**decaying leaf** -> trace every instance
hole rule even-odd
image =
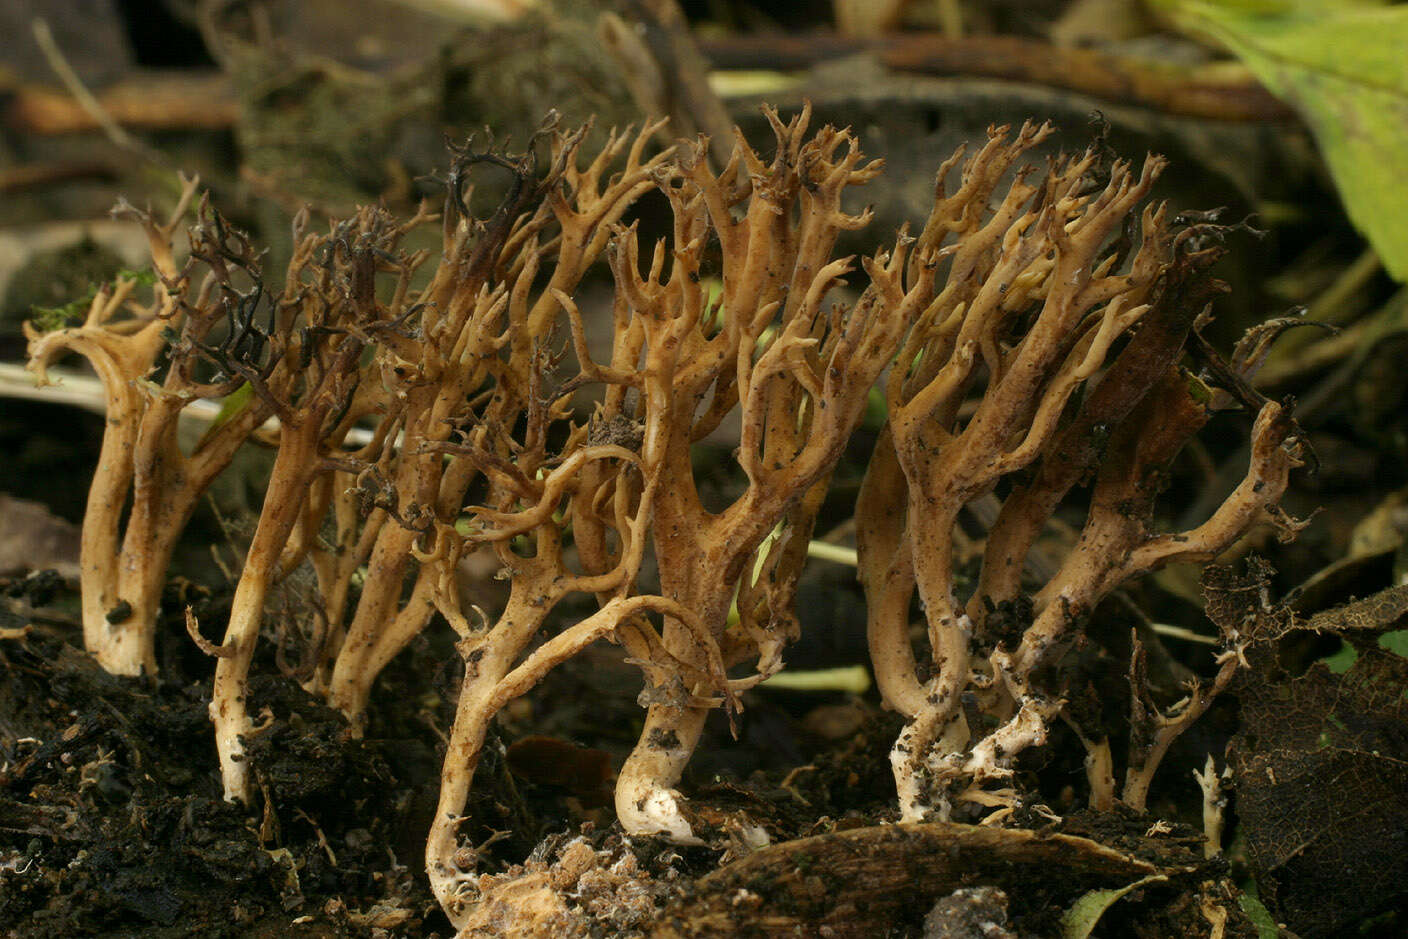
[[[64,577],[76,577],[78,573],[78,531],[75,525],[54,515],[43,504],[0,493],[0,574],[19,574],[30,570],[57,569]]]
[[[1247,561],[1245,574],[1239,574],[1231,566],[1213,565],[1204,570],[1202,581],[1206,615],[1231,642],[1273,643],[1295,628],[1294,614],[1289,606],[1274,599],[1271,582],[1274,571],[1266,560],[1252,555]]]
[[[1250,642],[1246,652],[1251,665],[1235,687],[1242,703],[1241,728],[1229,747],[1240,826],[1262,897],[1288,926],[1301,935],[1339,936],[1367,918],[1401,907],[1408,893],[1408,727],[1408,659],[1380,647],[1376,638],[1399,624],[1408,609],[1408,588],[1396,587],[1303,620],[1293,615],[1288,606],[1270,600],[1269,567],[1254,558],[1243,576],[1225,568],[1211,568],[1204,580],[1210,614],[1224,630],[1234,623]],[[1359,652],[1355,664],[1339,676],[1319,662],[1299,676],[1288,673],[1279,660],[1276,640],[1301,630],[1339,634]]]
[[[1403,798],[1408,789],[1408,705],[1402,690],[1408,685],[1408,659],[1370,647],[1342,677],[1318,663],[1299,678],[1278,680],[1263,671],[1254,675],[1243,690],[1243,725],[1231,748],[1239,811],[1250,859],[1265,897],[1297,932],[1312,935],[1336,935],[1362,919],[1401,905],[1408,891],[1408,805]]]

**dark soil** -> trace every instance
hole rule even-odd
[[[7,936],[445,936],[451,932],[422,874],[422,850],[436,794],[443,736],[458,676],[444,669],[447,651],[422,640],[385,675],[363,738],[269,663],[252,687],[252,709],[262,729],[249,750],[261,794],[254,812],[223,802],[207,713],[209,662],[184,648],[157,683],[107,676],[76,647],[80,637],[63,612],[76,598],[56,577],[3,583],[10,623],[19,609],[38,627],[22,639],[0,643],[0,921]],[[886,899],[859,919],[897,936],[921,936],[925,913],[952,890],[976,883],[1004,885],[1000,912],[1021,937],[1054,935],[1061,912],[1087,889],[1110,880],[1113,862],[1133,880],[1146,862],[1193,870],[1179,884],[1144,891],[1106,916],[1110,929],[1141,921],[1164,923],[1154,936],[1197,935],[1201,919],[1184,895],[1199,879],[1220,876],[1226,865],[1202,865],[1191,829],[1149,844],[1149,819],[1071,816],[1063,830],[1118,847],[1124,860],[1101,859],[1093,870],[1073,854],[1063,866],[1031,860],[1029,845],[973,845],[946,832],[872,828],[894,816],[887,754],[899,722],[869,702],[840,695],[752,694],[735,743],[721,715],[687,789],[726,845],[729,820],[742,814],[766,827],[775,845],[741,862],[742,849],[681,849],[653,839],[621,839],[609,808],[611,774],[631,744],[640,719],[628,686],[639,679],[614,650],[603,647],[562,668],[539,691],[506,713],[477,777],[468,833],[478,843],[492,841],[485,873],[557,868],[579,835],[603,858],[631,856],[632,896],[644,897],[647,916],[626,917],[620,902],[591,904],[586,887],[576,893],[597,934],[714,935],[744,928],[726,901],[744,880],[777,917],[832,918],[835,936],[857,934],[854,894]],[[859,851],[869,878],[846,878],[849,898],[836,915],[833,893],[786,872],[819,873],[855,860]],[[966,858],[960,875],[925,870],[945,857]],[[198,607],[214,617],[219,598],[201,596]],[[1033,816],[1033,826],[1056,833],[1047,820]],[[172,613],[187,599],[172,591]]]
[[[74,635],[46,628],[0,646],[0,917],[10,936],[100,935],[183,936],[358,936],[385,930],[406,936],[448,931],[419,869],[416,832],[422,830],[438,763],[423,734],[352,739],[341,716],[317,704],[287,678],[258,678],[253,689],[253,709],[269,722],[250,750],[264,799],[261,815],[223,802],[207,713],[209,682],[166,680],[156,684],[108,676],[70,643]]]

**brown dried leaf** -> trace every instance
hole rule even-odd
[[[1225,639],[1235,642],[1268,642],[1276,640],[1298,627],[1289,605],[1275,599],[1272,589],[1274,570],[1268,562],[1258,556],[1247,557],[1245,573],[1240,574],[1231,566],[1211,565],[1203,572],[1202,585],[1206,615],[1219,629]]]
[[[15,574],[55,568],[66,578],[76,578],[78,574],[79,531],[77,526],[52,514],[44,504],[0,493],[0,574]]]
[[[1396,627],[1408,613],[1408,587],[1391,587],[1367,598],[1301,619],[1271,593],[1269,564],[1252,557],[1243,575],[1227,567],[1210,567],[1203,577],[1208,614],[1227,636],[1235,631],[1247,645],[1251,668],[1243,673],[1236,690],[1242,703],[1241,728],[1229,747],[1241,832],[1262,895],[1294,931],[1307,935],[1342,935],[1364,919],[1402,905],[1408,897],[1408,681],[1408,659],[1378,647],[1373,638]],[[1278,660],[1276,639],[1305,630],[1343,635],[1360,653],[1353,667],[1340,676],[1319,662],[1298,677],[1287,673]]]
[[[1309,935],[1338,935],[1362,919],[1399,906],[1408,898],[1408,695],[1408,659],[1376,648],[1364,648],[1354,667],[1340,677],[1319,663],[1297,679],[1275,674],[1269,669],[1255,670],[1242,687],[1242,728],[1230,747],[1241,823],[1251,864],[1263,895],[1295,931]]]

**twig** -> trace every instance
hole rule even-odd
[[[114,144],[158,165],[169,166],[169,161],[164,155],[140,142],[127,133],[106,111],[98,100],[84,85],[59,48],[46,21],[37,17],[32,23],[32,31],[36,42],[51,68],[84,110],[88,113]]]
[[[208,656],[215,658],[227,658],[234,654],[233,650],[221,645],[216,644],[207,639],[200,633],[198,621],[191,607],[187,606],[185,610],[185,624],[188,635],[201,651]]]

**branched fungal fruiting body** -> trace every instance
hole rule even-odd
[[[272,592],[306,560],[315,580],[298,678],[359,726],[379,672],[439,614],[458,634],[464,669],[426,856],[431,885],[454,924],[467,924],[476,899],[475,851],[463,841],[470,785],[497,712],[598,638],[620,643],[646,676],[644,731],[617,780],[616,811],[625,831],[707,843],[719,827],[675,789],[714,706],[739,711],[739,693],[778,671],[799,629],[794,597],[812,530],[837,462],[883,374],[887,413],[855,511],[871,658],[884,702],[908,719],[891,755],[902,818],[948,817],[959,802],[1000,811],[1017,803],[1013,758],[1046,742],[1051,721],[1062,715],[1086,744],[1093,803],[1109,807],[1117,788],[1109,739],[1078,727],[1050,673],[1087,614],[1122,582],[1175,560],[1210,560],[1264,516],[1295,530],[1275,506],[1300,455],[1288,407],[1259,399],[1246,384],[1276,328],[1255,332],[1222,364],[1196,335],[1197,319],[1220,286],[1207,275],[1219,249],[1195,248],[1215,226],[1180,227],[1147,200],[1164,162],[1102,166],[1094,151],[1053,161],[1044,177],[1016,164],[1052,132],[1046,125],[993,130],[980,152],[944,163],[923,229],[862,260],[833,257],[837,236],[870,220],[843,210],[844,194],[880,173],[847,130],[810,129],[809,108],[787,123],[767,109],[776,152],[766,161],[739,134],[727,165],[711,169],[703,140],[646,158],[655,125],[611,138],[590,161],[581,153],[585,130],[564,133],[550,120],[522,156],[457,147],[443,202],[440,251],[422,287],[416,276],[433,254],[401,247],[408,230],[436,219],[425,207],[405,223],[369,208],[314,235],[301,215],[283,289],[269,290],[250,242],[203,204],[187,263],[177,265],[171,239],[197,188],[191,180],[168,224],[142,213],[158,276],[148,305],[135,305],[129,281],[99,292],[83,326],[30,336],[35,370],[70,349],[88,357],[105,382],[110,420],[84,523],[82,564],[85,643],[103,667],[120,674],[155,673],[153,630],[172,545],[200,493],[270,416],[279,422],[276,460],[221,645],[201,644],[217,658],[211,712],[227,799],[250,802],[248,677]],[[1152,531],[1162,471],[1213,412],[1236,402],[1256,408],[1247,476],[1203,525],[1176,535]],[[1148,698],[1138,640],[1130,667],[1134,725],[1122,799],[1141,809],[1158,761],[1238,667],[1237,637],[1231,635],[1217,677],[1168,710]],[[705,509],[695,483],[691,449],[736,412],[741,492],[719,512]],[[1077,539],[1030,595],[1023,577],[1039,535],[1074,494],[1086,517]],[[595,361],[577,286],[603,260],[614,278],[609,361]],[[954,529],[965,508],[995,505],[973,595],[959,597]],[[458,564],[471,552],[493,554],[510,588],[499,608],[463,593]],[[228,413],[189,455],[176,448],[176,419],[190,399],[229,397]],[[469,178],[478,167],[511,174],[508,193],[486,219],[469,215]],[[670,237],[645,245],[627,211],[651,189],[670,206]],[[572,595],[593,597],[597,609],[534,645]],[[921,667],[910,637],[909,606],[917,593],[926,619],[929,661]],[[745,844],[760,845],[768,834],[745,818],[726,821]],[[637,584],[648,550],[659,566],[658,593]],[[578,414],[571,398],[587,385],[599,392],[592,415]],[[1190,337],[1211,377],[1185,369]],[[859,292],[838,291],[860,269]]]
[[[252,401],[207,432],[190,453],[182,453],[177,440],[178,420],[193,400],[223,398],[237,391],[243,380],[229,373],[203,374],[199,366],[222,330],[235,337],[241,324],[246,331],[263,295],[258,258],[248,241],[202,203],[200,224],[191,231],[191,254],[179,265],[173,239],[197,193],[199,179],[182,177],[182,196],[167,223],[123,203],[113,213],[137,221],[146,231],[155,276],[148,303],[136,301],[137,282],[123,279],[98,291],[81,326],[40,333],[27,323],[31,368],[42,382],[49,363],[69,351],[84,355],[102,380],[106,396],[107,427],[85,510],[80,553],[84,645],[103,668],[114,674],[156,676],[155,633],[159,602],[176,541],[202,495],[249,435],[271,415],[264,401]],[[251,348],[228,342],[227,360],[251,357]],[[157,374],[165,353],[172,359],[162,376]]]
[[[675,786],[702,732],[711,690],[723,682],[731,695],[781,668],[781,651],[797,632],[792,600],[817,510],[836,461],[861,417],[869,390],[889,364],[913,321],[930,300],[926,283],[906,292],[890,279],[910,256],[910,238],[862,263],[876,284],[851,305],[822,309],[828,294],[852,268],[851,259],[831,257],[838,233],[866,225],[870,216],[843,212],[842,194],[879,173],[879,162],[866,162],[851,134],[827,126],[808,138],[809,108],[786,124],[768,110],[777,152],[768,164],[740,137],[729,164],[716,174],[707,165],[702,145],[659,176],[659,188],[669,198],[674,218],[673,251],[658,243],[646,258],[632,229],[622,232],[611,261],[629,345],[621,360],[644,359],[639,380],[646,427],[641,458],[669,479],[657,497],[652,528],[663,594],[696,613],[710,636],[708,644],[668,617],[662,643],[668,656],[689,666],[691,674],[664,673],[667,680],[682,678],[687,695],[650,704],[641,740],[619,774],[617,815],[628,832],[664,832],[683,842],[699,837]],[[748,488],[717,514],[703,508],[693,481],[690,448],[736,406],[743,420],[737,458]],[[715,238],[721,247],[721,295],[711,308],[701,272],[702,255]],[[756,676],[729,682],[705,656],[717,645],[725,668],[754,659]],[[783,537],[774,545],[766,539],[781,524]],[[729,627],[730,605],[737,605],[737,624]],[[933,264],[928,256],[912,260],[920,268]]]
[[[1216,251],[1190,252],[1192,231],[1174,232],[1163,206],[1143,208],[1138,247],[1111,238],[1144,201],[1164,164],[1150,156],[1139,174],[1118,161],[1095,187],[1096,154],[1059,160],[1038,186],[1020,171],[996,209],[987,200],[1013,163],[1050,132],[1027,124],[1010,144],[1002,128],[963,167],[960,187],[946,196],[943,180],[962,152],[940,170],[937,198],[919,245],[949,252],[944,284],[901,352],[887,389],[889,423],[876,448],[857,513],[862,579],[867,589],[871,654],[884,700],[910,719],[892,755],[903,818],[948,817],[954,798],[995,805],[983,783],[1010,778],[1013,756],[1045,740],[1045,728],[1062,703],[1034,682],[1036,669],[1053,661],[1084,615],[1122,581],[1175,560],[1206,560],[1223,550],[1275,505],[1298,458],[1291,423],[1278,404],[1266,402],[1257,418],[1248,477],[1206,524],[1188,533],[1155,535],[1150,530],[1158,473],[1206,419],[1210,408],[1196,400],[1178,363],[1195,318],[1215,289],[1205,273]],[[988,614],[1021,599],[1021,572],[1036,538],[1061,501],[1093,468],[1100,461],[1081,538],[1033,601],[1033,616],[1013,648],[991,634]],[[1015,483],[991,526],[977,590],[965,603],[955,589],[954,531],[960,511],[1023,469],[1032,479]],[[908,605],[916,590],[928,623],[933,677],[922,681],[908,634]],[[960,702],[971,692],[997,727],[989,733],[968,726]],[[977,394],[972,416],[960,418],[961,402]],[[1118,337],[1137,328],[1109,362]],[[1072,394],[1084,384],[1092,388],[1076,406]]]

